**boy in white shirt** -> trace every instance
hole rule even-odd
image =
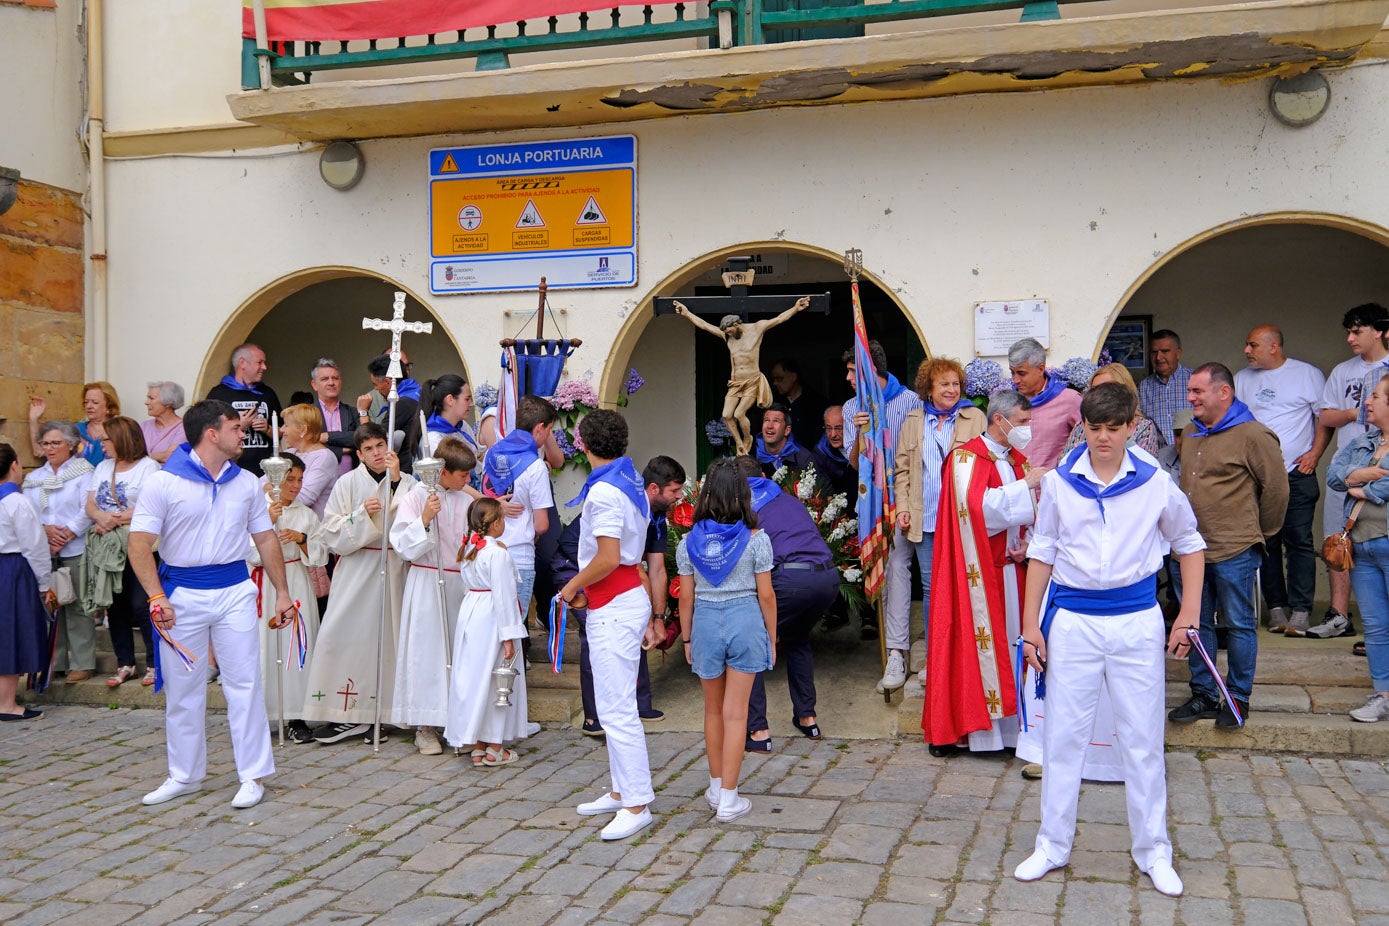
[[[1083,761],[1102,684],[1110,691],[1123,764],[1133,858],[1161,893],[1180,896],[1184,886],[1172,866],[1172,847],[1167,835],[1164,742],[1165,678],[1163,660],[1163,616],[1156,600],[1155,576],[1169,547],[1180,563],[1185,592],[1182,606],[1167,642],[1167,652],[1183,657],[1189,649],[1187,631],[1198,628],[1205,545],[1186,497],[1146,451],[1126,447],[1136,413],[1136,396],[1120,385],[1104,383],[1088,392],[1080,405],[1087,445],[1073,449],[1044,480],[1030,546],[1020,647],[1030,668],[1045,675],[1044,775],[1040,826],[1033,854],[1015,868],[1015,879],[1031,882],[1068,863],[1074,840]]]

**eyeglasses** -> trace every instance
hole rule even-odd
[[[843,425],[837,426],[833,426],[827,425],[823,428],[827,432],[833,432],[837,433],[845,431]]]
[[[55,441],[40,441],[40,446],[44,448],[56,448],[64,446],[68,443],[63,440],[59,440]]]

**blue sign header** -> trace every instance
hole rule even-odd
[[[554,171],[635,165],[635,137],[628,135],[550,142],[525,143],[433,149],[428,156],[431,179],[494,174],[539,173]]]

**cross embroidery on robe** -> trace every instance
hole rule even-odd
[[[991,635],[987,629],[983,627],[978,627],[975,636],[976,644],[979,650],[983,652],[988,652],[991,646],[992,639]]]
[[[327,695],[323,692],[319,691],[310,696],[312,697],[320,702]]]
[[[360,693],[353,689],[354,681],[350,677],[344,686],[335,693],[344,696],[344,710],[350,710],[354,704],[349,704],[349,699],[354,698]]]
[[[989,713],[994,716],[999,715],[1001,708],[1001,699],[996,689],[989,689],[986,693],[985,698]]]
[[[982,576],[975,564],[972,563],[968,566],[966,574],[972,588],[979,587]]]
[[[962,523],[968,520],[969,514],[967,505],[962,503],[957,510],[957,514]]]

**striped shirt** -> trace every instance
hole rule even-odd
[[[893,447],[889,449],[895,449],[897,437],[906,418],[910,412],[922,406],[921,398],[912,389],[904,388],[895,398],[885,404],[884,420],[893,438]],[[853,419],[860,409],[860,399],[856,396],[843,403],[844,433],[844,445],[846,453],[851,452],[857,437],[857,429]],[[856,468],[858,460],[850,459],[850,464]],[[891,466],[892,454],[889,451],[888,459]]]
[[[1140,411],[1154,421],[1168,444],[1174,443],[1173,418],[1177,412],[1191,409],[1187,396],[1189,382],[1192,371],[1179,363],[1175,372],[1164,383],[1156,373],[1148,376],[1139,384],[1139,399]]]
[[[942,486],[943,465],[951,447],[957,418],[956,412],[944,417],[928,413],[925,417],[922,442],[923,465],[922,470],[923,512],[922,529],[928,533],[934,532]]]

